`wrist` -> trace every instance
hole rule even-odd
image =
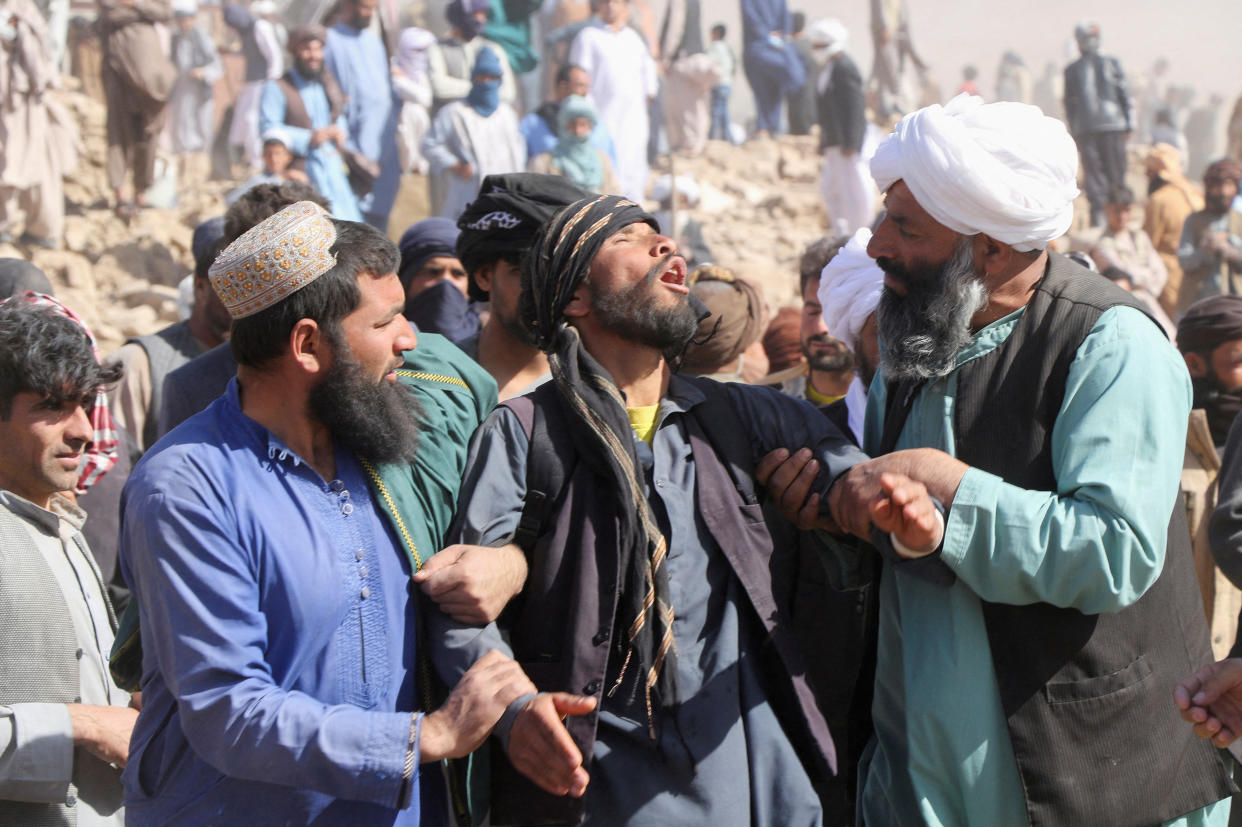
[[[454,741],[452,735],[451,722],[447,721],[443,709],[423,715],[417,735],[419,763],[428,763],[456,757],[453,753]]]

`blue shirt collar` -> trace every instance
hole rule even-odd
[[[260,454],[266,453],[267,458],[277,463],[288,462],[293,469],[305,463],[297,453],[267,428],[245,414],[242,410],[240,404],[239,386],[237,378],[233,377],[229,382],[222,402],[240,429],[254,442],[259,449]]]

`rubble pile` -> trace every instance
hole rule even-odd
[[[64,239],[60,250],[0,244],[0,257],[27,258],[47,274],[58,297],[83,316],[94,331],[104,354],[111,352],[131,336],[149,333],[177,320],[177,283],[194,268],[190,247],[193,227],[200,221],[223,212],[228,183],[194,180],[177,182],[177,206],[172,209],[147,208],[128,224],[115,214],[106,175],[105,105],[78,90],[72,78],[65,78],[67,88],[56,92],[60,101],[71,112],[78,125],[81,139],[79,166],[65,181],[66,213]]]

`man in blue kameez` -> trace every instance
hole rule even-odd
[[[328,201],[333,216],[341,220],[362,221],[355,194],[350,186],[342,152],[348,132],[345,118],[341,111],[340,91],[335,79],[324,67],[324,43],[327,36],[322,26],[308,25],[294,29],[289,35],[289,47],[294,66],[282,78],[267,83],[263,90],[260,105],[260,130],[264,133],[277,127],[289,137],[289,149],[303,165],[310,181]]]
[[[1184,364],[1141,302],[1048,248],[1072,223],[1077,163],[1075,145],[1062,124],[1030,106],[965,96],[907,115],[878,149],[870,168],[886,198],[886,215],[867,247],[886,277],[878,314],[881,366],[868,395],[865,450],[878,458],[853,468],[831,490],[830,507],[840,526],[865,537],[881,471],[905,471],[949,509],[943,545],[927,558],[893,563],[839,549],[830,562],[856,564],[851,574],[878,577],[878,648],[871,710],[874,733],[859,770],[858,808],[864,824],[1134,824],[1220,825],[1227,822],[1231,781],[1215,752],[1181,723],[1170,698],[1179,677],[1211,657],[1178,487],[1192,393]],[[786,482],[797,468],[782,468],[778,478]]]
[[[400,181],[400,167],[397,150],[396,133],[401,106],[394,94],[387,52],[378,35],[369,28],[377,7],[377,0],[345,0],[343,18],[328,30],[324,53],[325,66],[334,75],[347,99],[343,113],[348,127],[348,147],[379,165],[380,174],[370,191],[359,196],[359,207],[366,222],[385,232]]]
[[[439,545],[449,519],[469,434],[496,399],[492,380],[442,337],[415,333],[403,316],[396,246],[367,224],[334,220],[310,201],[289,206],[243,234],[216,258],[209,277],[234,321],[231,343],[239,367],[225,394],[163,438],[136,467],[123,494],[121,564],[140,610],[143,700],[124,777],[128,824],[253,824],[443,825],[450,821],[438,760],[467,754],[485,738],[509,702],[533,688],[512,662],[493,652],[435,710],[430,708],[420,596],[409,577]]]

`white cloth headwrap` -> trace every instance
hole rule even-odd
[[[833,18],[826,18],[815,21],[808,27],[806,36],[813,46],[827,46],[826,56],[831,56],[839,53],[844,50],[848,40],[848,31],[840,20]]]
[[[920,206],[941,224],[964,235],[985,234],[1020,251],[1040,250],[1067,231],[1072,221],[1078,162],[1077,147],[1061,121],[1044,115],[1038,107],[1014,102],[983,103],[980,97],[960,94],[943,107],[936,104],[906,115],[880,144],[871,162],[871,172],[882,192],[898,180],[904,180]]]
[[[882,292],[884,273],[865,251],[872,234],[869,228],[860,228],[822,270],[817,296],[822,308],[823,319],[830,335],[841,342],[852,351],[856,349],[859,334],[867,319],[877,308]]]

